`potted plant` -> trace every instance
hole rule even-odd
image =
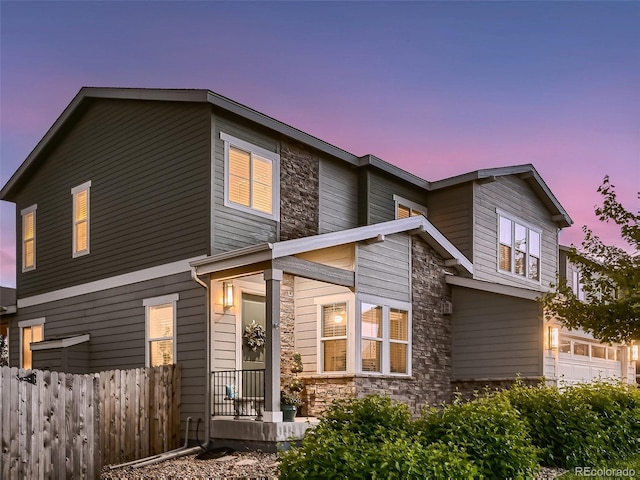
[[[286,422],[293,422],[295,418],[298,409],[302,404],[300,393],[304,388],[304,382],[297,378],[297,374],[303,371],[302,359],[300,353],[295,352],[292,356],[292,361],[290,369],[292,373],[296,376],[288,385],[288,391],[281,391],[281,410],[283,413],[283,420]]]

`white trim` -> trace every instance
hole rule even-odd
[[[143,299],[143,306],[152,306],[170,303],[179,301],[179,293],[169,294],[167,295]]]
[[[46,317],[41,317],[32,319],[29,320],[25,320],[18,322],[19,332],[19,368],[23,368],[23,332],[24,328],[29,328],[35,326],[42,326],[42,335],[44,340],[44,326],[46,322]]]
[[[280,221],[280,154],[263,148],[220,131],[220,138],[224,143],[224,179],[223,183],[224,189],[223,202],[224,206],[272,220]],[[228,178],[229,168],[229,146],[231,145],[247,152],[251,155],[255,154],[267,160],[271,161],[272,170],[271,174],[272,202],[272,213],[263,212],[254,208],[236,203],[229,200],[229,182]]]
[[[351,339],[356,338],[355,335],[355,295],[351,293],[340,293],[338,294],[329,295],[318,297],[314,297],[313,302],[316,307],[316,372],[327,375],[344,375],[353,372],[356,364],[355,352],[357,351],[351,343]],[[333,371],[325,372],[323,368],[322,331],[322,306],[334,303],[345,303],[347,312],[347,331],[346,338],[347,360],[345,371]]]
[[[90,333],[82,335],[71,337],[55,340],[44,341],[34,344],[31,348],[32,351],[42,350],[46,350],[58,348],[66,348],[72,346],[90,341]]]
[[[345,230],[273,243],[260,244],[214,255],[192,263],[198,275],[203,275],[250,264],[319,249],[362,241],[382,235],[388,235],[405,231],[419,236],[446,259],[452,258],[460,260],[458,267],[469,274],[473,274],[473,264],[440,232],[424,216],[416,216],[404,219],[394,220]]]
[[[145,308],[145,366],[150,368],[150,352],[149,345],[151,340],[159,340],[156,338],[151,339],[148,334],[149,332],[149,317],[150,307],[165,305],[171,305],[172,309],[173,323],[171,340],[172,342],[172,354],[173,364],[177,363],[177,303],[179,299],[179,294],[171,294],[143,299],[143,305]],[[160,338],[164,339],[165,337]]]
[[[123,286],[190,271],[190,263],[207,257],[205,255],[186,259],[171,263],[148,268],[87,283],[24,298],[17,300],[17,308],[24,308],[92,293]]]
[[[90,212],[91,196],[90,192],[91,182],[90,180],[71,189],[72,201],[72,259],[90,254]],[[76,227],[79,222],[76,221],[76,212],[77,204],[75,195],[84,191],[87,191],[87,216],[86,220],[87,228],[87,249],[80,251],[77,250],[76,239]]]
[[[21,237],[20,241],[21,243],[22,263],[21,261],[22,269],[22,273],[26,272],[31,271],[36,269],[36,265],[37,227],[37,216],[36,212],[37,208],[37,204],[35,204],[21,210]],[[28,267],[25,266],[25,240],[24,235],[25,231],[24,226],[24,216],[31,213],[33,214],[33,265]]]
[[[424,206],[417,203],[395,194],[393,194],[393,198],[395,205],[395,210],[394,214],[395,219],[398,219],[398,207],[400,204],[404,206],[408,207],[413,210],[420,212],[423,216],[427,217],[427,207]]]

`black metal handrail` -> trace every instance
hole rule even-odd
[[[213,391],[212,398],[212,416],[234,416],[234,418],[247,417],[256,417],[256,420],[262,420],[262,413],[264,409],[265,375],[265,369],[256,369],[252,370],[212,371],[212,387]]]

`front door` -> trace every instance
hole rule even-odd
[[[241,367],[243,371],[243,395],[247,397],[263,397],[265,360],[265,346],[251,347],[245,339],[245,333],[248,327],[255,330],[254,323],[260,327],[264,333],[266,322],[266,299],[262,296],[244,293],[242,295],[242,320],[242,363]],[[256,373],[252,370],[261,370]]]

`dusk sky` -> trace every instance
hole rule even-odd
[[[95,86],[210,89],[357,155],[371,154],[431,181],[479,169],[532,163],[576,223],[561,233],[561,243],[581,243],[581,226],[588,223],[606,242],[619,243],[617,230],[599,225],[592,211],[601,198],[595,191],[608,173],[624,205],[635,212],[639,209],[640,167],[640,2],[263,2],[0,2],[0,184],[4,185],[82,86]],[[15,208],[4,201],[0,207],[0,285],[15,286]]]

